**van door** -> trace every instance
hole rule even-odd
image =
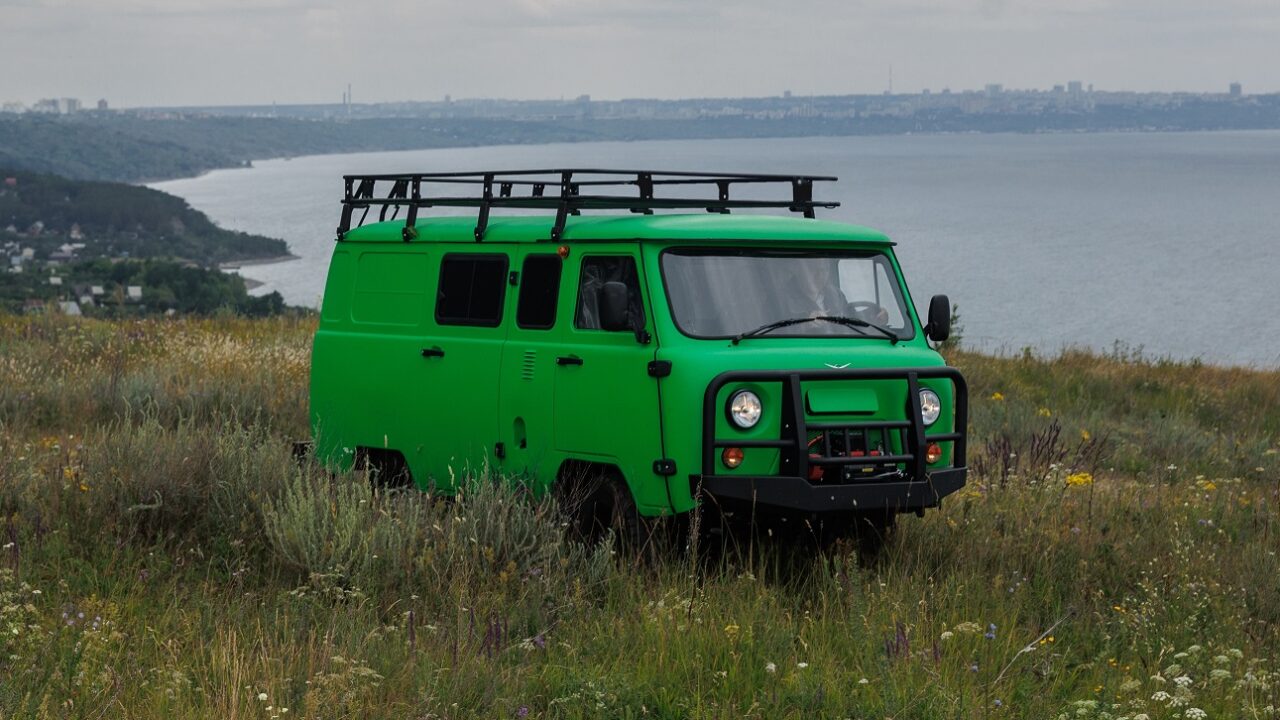
[[[508,323],[507,340],[503,350],[498,417],[499,462],[505,474],[522,479],[551,482],[557,469],[553,449],[553,407],[557,351],[563,343],[564,324],[563,316],[572,317],[571,313],[561,312],[564,262],[553,248],[533,246],[512,255],[518,271],[510,276],[516,297],[515,323]]]
[[[575,457],[617,465],[631,487],[638,506],[654,513],[671,507],[664,478],[655,473],[654,463],[662,458],[656,381],[649,373],[649,363],[655,359],[657,343],[650,340],[653,326],[642,289],[644,280],[634,252],[630,248],[614,252],[587,250],[574,261],[566,261],[566,286],[576,294],[574,310],[556,354],[554,414],[555,447]],[[628,315],[642,337],[633,329],[611,331],[602,329],[599,303],[601,290],[605,282],[622,282],[627,287]]]
[[[437,487],[450,490],[467,474],[479,472],[492,463],[498,428],[497,419],[499,376],[505,332],[504,316],[509,262],[505,247],[492,251],[445,252],[441,259],[433,321],[423,342],[421,382],[431,384],[433,402],[418,409],[432,420],[428,424],[434,432],[423,438],[429,471]]]

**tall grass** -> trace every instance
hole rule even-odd
[[[974,447],[984,471],[940,511],[902,520],[879,563],[863,567],[849,547],[821,557],[766,545],[707,564],[673,550],[648,563],[567,541],[556,507],[482,474],[454,501],[412,492],[377,492],[361,474],[335,475],[292,459],[288,441],[305,436],[305,384],[310,325],[299,321],[152,321],[119,324],[0,317],[0,717],[72,718],[661,717],[1123,718],[1272,718],[1279,706],[1280,596],[1277,374],[1069,354],[1058,358],[996,358],[951,351],[973,386]]]

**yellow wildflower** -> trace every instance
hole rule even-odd
[[[730,623],[725,626],[724,631],[726,635],[731,639],[735,638],[740,629],[738,625],[734,623]]]
[[[1005,397],[1002,392],[996,391],[991,396],[991,400],[996,401],[1004,401]]]
[[[1086,429],[1082,429],[1080,435],[1081,433],[1081,441],[1088,442],[1091,438],[1091,433]]]
[[[1066,485],[1072,487],[1078,487],[1091,485],[1094,481],[1092,474],[1087,472],[1072,473],[1066,477]]]
[[[1045,407],[1038,408],[1037,414],[1042,417],[1051,417],[1052,414],[1049,408]]]

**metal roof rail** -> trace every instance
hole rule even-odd
[[[402,237],[407,242],[417,237],[416,224],[419,208],[444,207],[476,207],[478,212],[474,233],[477,243],[484,238],[492,208],[554,210],[555,218],[549,240],[560,241],[568,216],[580,214],[584,210],[627,210],[634,213],[652,214],[654,210],[704,210],[715,213],[728,213],[734,209],[784,208],[813,219],[816,208],[838,208],[839,202],[813,200],[813,182],[834,182],[837,178],[829,176],[599,169],[565,169],[357,175],[344,175],[345,190],[337,236],[340,241],[352,228],[354,210],[363,211],[355,227],[363,225],[372,207],[379,207],[379,220],[396,219],[402,207],[408,209]],[[731,198],[731,188],[742,185],[783,185],[791,188],[786,197],[775,199]],[[658,188],[710,186],[716,188],[716,197],[658,196]],[[459,185],[480,186],[478,194],[444,193],[447,188]],[[439,187],[443,194],[424,194],[424,187]],[[558,187],[558,194],[546,195],[547,186]],[[635,191],[624,194],[621,189],[635,187]],[[377,190],[390,184],[383,196]]]

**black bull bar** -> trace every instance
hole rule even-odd
[[[729,371],[715,376],[704,393],[701,475],[691,476],[692,491],[721,499],[743,501],[760,506],[807,512],[846,510],[917,510],[938,505],[941,499],[965,485],[968,390],[961,372],[948,366],[931,368]],[[906,419],[899,420],[877,420],[854,422],[807,422],[802,382],[818,380],[904,380],[907,385]],[[782,387],[781,439],[720,439],[715,435],[719,392],[729,383],[780,382]],[[922,419],[919,379],[948,378],[954,386],[953,432],[928,435]],[[717,455],[725,447],[780,449],[780,463],[778,475],[758,476],[715,473]],[[848,450],[849,432],[865,433],[874,430],[900,433],[902,453],[854,456]],[[810,482],[809,465],[839,468],[843,478],[846,466],[903,466],[891,472],[854,482]],[[925,452],[929,442],[953,442],[952,467],[928,471]],[[824,439],[817,457],[809,457],[809,432],[822,431]],[[831,434],[840,432],[845,440],[843,455],[831,452]]]

